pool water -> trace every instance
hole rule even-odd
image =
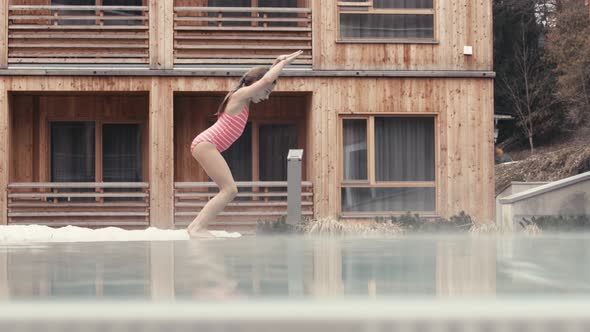
[[[572,296],[588,296],[590,292],[590,237],[583,235],[547,235],[532,237],[511,236],[501,237],[471,236],[413,236],[393,238],[324,238],[290,237],[247,237],[235,239],[200,241],[116,242],[72,243],[0,244],[0,300],[86,299],[99,300],[122,299],[155,300],[282,299],[356,298],[443,297]]]

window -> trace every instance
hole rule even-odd
[[[283,27],[298,26],[297,13],[291,13],[273,12],[269,13],[259,12],[247,8],[298,8],[298,0],[208,0],[208,7],[245,7],[244,11],[240,12],[222,12],[222,19],[227,19],[222,21],[214,21],[209,24],[213,26],[237,26],[246,27],[250,26],[267,27]],[[263,21],[265,20],[256,21],[248,20],[248,18],[265,19],[263,18],[275,19],[282,18],[286,21]],[[209,12],[209,17],[218,17],[219,13],[215,12]],[[230,18],[235,18],[235,20],[227,20]]]
[[[51,0],[51,6],[95,6],[95,0]],[[64,18],[68,16],[95,16],[95,10],[57,10],[57,16]],[[86,19],[88,20],[76,19],[58,19],[58,25],[92,25],[96,24],[96,20]],[[56,15],[53,13],[56,11],[52,11],[52,15]]]
[[[251,17],[251,13],[245,10],[241,12],[223,12],[221,18],[228,21],[215,21],[208,23],[213,26],[217,26],[219,23],[223,26],[227,27],[234,26],[250,26],[251,22],[247,21],[246,18]],[[251,7],[251,0],[209,0],[208,5],[210,7]],[[217,17],[218,13],[213,12],[209,12],[209,16],[213,17]],[[230,18],[235,18],[236,20],[232,21],[228,20]]]
[[[133,18],[133,16],[141,16],[143,15],[142,11],[136,10],[105,10],[103,15],[107,18],[104,22],[104,25],[143,25],[145,21],[140,19]],[[102,6],[117,6],[121,7],[138,6],[143,6],[143,0],[127,0],[123,1],[119,0],[102,0]],[[118,18],[118,19],[107,19],[109,18]],[[100,0],[96,1],[100,3]],[[120,19],[122,18],[128,18],[126,19]]]
[[[103,182],[142,182],[142,146],[140,124],[104,124],[102,129],[103,143],[102,149],[103,163]]]
[[[140,18],[144,14],[139,10],[98,10],[94,9],[82,10],[56,10],[58,16],[63,18],[58,20],[58,25],[141,25],[145,22]],[[116,6],[120,7],[139,6],[143,6],[143,0],[51,0],[51,6]],[[90,19],[64,19],[69,16],[87,17]],[[104,19],[100,18],[102,12]],[[138,16],[137,20],[132,16]],[[125,18],[119,20],[117,17]]]
[[[289,149],[293,149],[297,147],[297,133],[295,124],[269,124],[267,125],[261,125],[259,129],[259,137],[263,138],[259,143],[260,158],[259,167],[260,181],[287,181],[287,157]]]
[[[104,124],[102,128],[102,166],[103,172],[102,177],[102,181],[107,182],[143,182],[142,148],[141,129],[140,124]],[[123,188],[105,188],[103,192],[125,192],[136,191],[141,192],[140,188],[135,189]],[[106,197],[103,201],[121,201],[121,198],[114,198]],[[134,200],[141,201],[143,198],[125,198],[125,200]]]
[[[51,182],[143,182],[143,162],[141,124],[104,124],[97,134],[96,129],[96,124],[93,120],[86,122],[50,122],[51,144]],[[95,154],[98,148],[96,144],[96,136],[102,144],[102,153]],[[102,173],[96,173],[97,165],[102,165]]]
[[[434,42],[434,29],[435,23],[434,0],[363,0],[359,1],[338,1],[340,25],[340,41],[373,41],[382,42],[386,41],[395,42]]]
[[[247,123],[243,133],[234,144],[232,144],[229,149],[221,153],[227,162],[235,181],[252,181],[252,127],[251,123]]]
[[[248,122],[243,133],[237,141],[228,149],[221,154],[227,162],[235,181],[287,181],[287,164],[286,160],[289,149],[297,148],[297,124],[285,124]],[[257,170],[253,168],[253,160],[257,160]],[[258,149],[252,149],[256,145]]]
[[[50,124],[51,140],[51,182],[95,182],[95,126],[94,122],[53,122]]]
[[[435,212],[435,152],[434,117],[425,117],[366,116],[361,118],[342,118],[342,176],[341,207],[343,213],[384,212]]]

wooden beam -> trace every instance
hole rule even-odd
[[[173,64],[174,16],[174,8],[173,1],[165,1],[149,0],[149,5],[150,53],[150,69],[173,69]]]
[[[8,188],[12,189],[35,188],[33,189],[42,188],[66,188],[70,189],[75,188],[149,188],[149,184],[142,182],[23,182],[19,183],[12,183],[8,185]]]
[[[150,225],[159,228],[173,228],[174,212],[174,176],[173,121],[173,98],[172,81],[163,79],[153,78],[150,95],[149,131],[150,189]]]
[[[95,181],[99,182],[103,182],[103,136],[102,132],[103,126],[103,121],[98,119],[95,123]],[[96,197],[96,202],[104,202],[104,197]],[[101,188],[95,188],[96,193],[102,193],[105,191]]]
[[[157,76],[162,77],[241,77],[244,73],[243,68],[231,69],[217,69],[197,68],[189,70],[141,70],[135,69],[131,70],[118,68],[94,69],[63,67],[51,68],[53,69],[10,69],[0,70],[0,76],[110,76],[117,77],[121,76],[136,77],[148,76],[151,77]],[[494,71],[487,71],[449,70],[433,71],[427,70],[421,71],[371,70],[285,70],[280,77],[312,77],[345,78],[359,77],[364,78],[370,77],[377,78],[485,78],[492,79],[496,76]],[[106,61],[99,59],[92,59],[93,62]],[[218,63],[222,61],[217,60]]]
[[[260,153],[259,149],[260,145],[259,128],[259,122],[252,122],[251,131],[252,129],[252,182],[260,182],[260,175],[259,171],[260,165]],[[285,182],[281,187],[286,186]],[[255,189],[258,191],[258,188]]]
[[[10,289],[8,281],[8,250],[2,250],[0,253],[0,301],[8,300],[10,296]]]
[[[172,300],[175,296],[175,286],[174,275],[175,267],[174,243],[170,241],[154,241],[150,243],[149,251],[150,267],[150,295],[153,300]]]
[[[7,186],[9,182],[10,152],[10,112],[8,100],[7,83],[7,79],[5,78],[0,79],[0,225],[5,225],[8,223],[7,214]]]
[[[9,0],[0,0],[0,28],[1,26],[0,33],[0,68],[7,68],[8,62],[8,6]]]

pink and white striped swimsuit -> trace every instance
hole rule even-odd
[[[233,116],[223,112],[212,126],[195,137],[191,145],[191,154],[198,143],[205,142],[210,142],[216,147],[219,152],[222,152],[226,150],[240,137],[244,130],[249,116],[249,108],[245,107],[238,115]]]

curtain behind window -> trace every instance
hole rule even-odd
[[[340,30],[342,38],[359,39],[393,39],[416,38],[434,38],[434,20],[433,15],[424,15],[410,14],[406,15],[392,14],[354,14],[340,13]]]
[[[95,182],[95,126],[94,122],[50,122],[51,140],[51,182]]]
[[[231,147],[222,153],[223,156],[227,162],[235,181],[252,181],[252,127],[250,122],[248,122],[243,133]]]
[[[343,122],[343,180],[368,180],[367,165],[367,121],[364,119],[345,119]]]
[[[287,181],[287,157],[289,149],[293,149],[297,147],[297,132],[295,124],[273,124],[271,125],[262,125],[259,127],[260,139],[260,167],[259,169],[261,181]]]
[[[143,180],[142,171],[142,146],[140,124],[104,124],[103,129],[103,181],[108,182],[140,182]]]
[[[428,118],[378,117],[377,117],[375,117],[375,169],[376,181],[434,181],[434,118]]]
[[[393,182],[434,181],[435,177],[434,152],[434,118],[379,117],[375,117],[375,177],[377,182]],[[341,204],[343,212],[394,212],[417,211],[435,211],[435,188],[431,187],[424,188],[418,187],[385,188],[381,187],[365,188],[344,187],[341,192]],[[360,180],[367,179],[366,172],[366,119],[344,119],[343,124],[343,162],[344,180]]]

